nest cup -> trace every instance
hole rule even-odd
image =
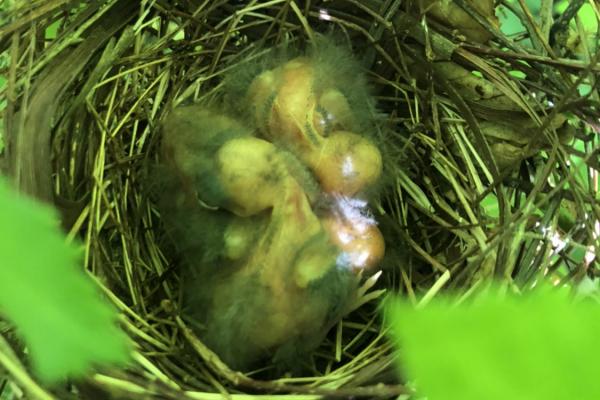
[[[216,104],[221,102],[223,85],[229,85],[230,96],[249,82],[243,78],[254,69],[267,67],[262,60],[288,60],[294,56],[308,53],[323,34],[334,37],[330,42],[331,50],[343,47],[343,51],[325,55],[331,59],[322,64],[332,66],[333,57],[339,56],[340,71],[358,67],[368,71],[369,63],[359,63],[347,58],[374,57],[365,37],[338,24],[332,24],[318,17],[318,7],[301,10],[284,3],[246,8],[227,4],[205,8],[192,6],[152,7],[131,10],[131,5],[118,4],[104,13],[97,12],[91,26],[99,36],[95,47],[70,81],[65,81],[62,101],[56,108],[51,132],[52,196],[62,213],[64,227],[84,241],[86,267],[99,278],[125,317],[125,328],[138,346],[137,365],[116,376],[128,382],[146,382],[154,391],[172,395],[180,389],[202,392],[228,391],[305,392],[323,386],[330,390],[347,385],[358,386],[376,382],[373,378],[392,365],[390,346],[384,337],[375,300],[366,304],[335,327],[312,356],[312,368],[301,377],[284,377],[266,361],[257,371],[241,377],[216,360],[209,349],[195,339],[186,322],[181,318],[180,259],[171,238],[166,234],[152,194],[168,189],[160,179],[160,162],[161,122],[174,107],[191,103]],[[398,275],[392,266],[378,284],[391,288],[398,285]],[[366,126],[378,143],[382,143],[383,119],[378,117],[379,126]],[[346,87],[350,102],[364,102],[355,91]],[[94,385],[113,393],[121,390],[105,382]],[[57,65],[52,63],[40,67],[49,74],[56,73]],[[203,224],[202,229],[220,232],[223,227]],[[354,84],[364,86],[364,78],[357,74]],[[74,17],[63,22],[75,26],[80,22]],[[359,10],[353,10],[361,18],[370,18]],[[366,114],[376,111],[370,103]],[[56,44],[63,39],[59,31]],[[203,243],[203,252],[211,251]],[[224,83],[226,75],[234,78]],[[391,240],[391,250],[398,240]],[[266,51],[276,56],[265,57]]]
[[[511,175],[514,183],[504,193],[509,202],[533,191],[531,186],[517,184],[558,159],[538,154],[544,143],[528,147],[522,158],[538,155],[519,176],[497,165],[476,119],[506,119],[506,114],[492,114],[484,104],[470,112],[469,92],[453,89],[443,78],[444,72],[431,67],[430,50],[440,57],[451,52],[451,29],[432,19],[431,30],[423,29],[421,9],[410,1],[384,5],[377,1],[269,2],[141,2],[113,1],[102,6],[95,2],[83,3],[81,8],[45,15],[27,33],[33,41],[39,40],[39,29],[58,25],[58,33],[44,46],[32,47],[28,69],[23,90],[32,105],[24,124],[20,144],[12,147],[11,164],[25,167],[30,180],[17,182],[22,190],[56,204],[61,212],[64,228],[84,242],[86,267],[97,277],[123,316],[123,325],[137,345],[134,365],[125,370],[108,372],[115,380],[88,380],[94,388],[132,398],[157,395],[175,398],[210,398],[209,392],[232,393],[288,393],[389,396],[406,392],[393,368],[394,358],[378,308],[381,289],[406,295],[411,301],[423,295],[430,299],[444,284],[455,289],[467,289],[493,275],[512,275],[524,286],[542,269],[542,263],[515,264],[514,225],[510,220],[491,227],[489,216],[482,211],[482,200]],[[268,361],[251,373],[241,374],[226,367],[195,336],[182,315],[178,251],[166,233],[151,193],[166,189],[157,177],[162,121],[173,108],[186,103],[229,104],[234,115],[251,76],[295,55],[308,53],[324,34],[336,46],[346,48],[337,61],[341,72],[346,71],[348,53],[363,70],[376,106],[363,112],[376,114],[376,119],[365,118],[365,128],[383,153],[383,176],[371,205],[386,240],[386,257],[371,300],[338,323],[311,357],[311,368],[301,377],[282,376]],[[506,63],[471,55],[469,68],[508,76]],[[536,89],[554,86],[541,80],[558,73],[547,68],[543,74],[532,74]],[[518,114],[527,124],[548,113],[537,108],[529,114]],[[546,130],[556,134],[556,142],[565,135],[549,122]],[[525,241],[523,255],[540,244]],[[333,69],[338,53],[325,53]],[[349,86],[349,102],[362,103]],[[515,156],[502,165],[520,165]],[[81,34],[82,41],[74,44],[73,33]],[[556,192],[544,197],[549,204]],[[205,230],[223,230],[218,224]]]

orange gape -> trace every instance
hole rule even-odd
[[[256,132],[217,111],[198,106],[181,107],[174,110],[163,123],[163,163],[176,183],[176,189],[164,195],[173,200],[169,206],[176,212],[163,214],[178,238],[183,250],[190,271],[184,280],[187,314],[199,323],[198,334],[225,361],[235,368],[245,368],[264,356],[283,356],[293,350],[312,349],[355,299],[359,281],[356,271],[376,269],[384,254],[384,240],[364,198],[365,191],[374,185],[381,175],[382,158],[377,146],[358,132],[350,104],[331,79],[318,78],[311,58],[301,57],[255,76],[245,97],[257,127]],[[218,220],[222,228],[216,241],[209,233],[192,226]],[[204,253],[216,254],[209,262]],[[209,242],[220,249],[206,249]]]

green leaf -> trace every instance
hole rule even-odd
[[[578,12],[579,19],[580,17],[584,28],[588,34],[595,34],[598,30],[598,21],[593,7],[589,4],[584,4]]]
[[[386,316],[391,325],[393,337],[399,350],[401,367],[407,376],[429,400],[457,399],[464,400],[521,399],[525,400],[574,399],[600,399],[600,381],[598,377],[598,363],[600,352],[597,342],[600,335],[600,306],[593,302],[571,303],[564,292],[544,288],[524,296],[499,296],[496,291],[489,291],[469,304],[454,305],[455,301],[448,298],[434,300],[426,308],[418,310],[404,301],[394,300],[387,304]]]
[[[481,206],[485,215],[489,217],[494,219],[498,219],[499,215],[499,210],[498,199],[494,193],[490,193],[484,197],[481,203]]]
[[[62,20],[56,20],[46,28],[45,33],[45,38],[48,40],[56,39],[58,32],[58,28],[60,27],[61,21]]]
[[[574,178],[578,181],[582,188],[587,189],[589,184],[588,173],[589,168],[582,157],[572,154],[570,157],[571,167],[573,171]],[[576,139],[573,144],[574,149],[579,151],[581,154],[585,154],[589,151],[582,140]],[[570,184],[566,187],[570,189]]]
[[[0,99],[0,154],[2,154],[4,150],[4,124],[5,126],[4,118],[5,110],[7,105],[6,96]],[[8,68],[9,62],[9,58],[7,54],[0,54],[0,68],[3,69]],[[7,78],[3,73],[0,77],[0,92],[5,92],[7,89]]]
[[[41,379],[47,382],[54,382],[70,376],[80,376],[90,371],[92,366],[110,363],[125,363],[130,355],[130,345],[125,333],[116,326],[116,312],[101,298],[98,288],[80,267],[81,262],[80,252],[75,246],[68,244],[60,230],[56,213],[52,209],[11,191],[4,181],[0,180],[0,261],[0,312],[15,325],[26,343],[35,370]]]

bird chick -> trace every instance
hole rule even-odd
[[[164,120],[162,151],[163,165],[170,182],[161,202],[161,214],[172,233],[187,267],[183,274],[184,312],[202,340],[233,368],[246,370],[262,359],[272,358],[279,363],[297,365],[298,356],[307,354],[319,344],[331,326],[343,316],[359,295],[359,270],[372,270],[384,255],[384,241],[374,219],[370,216],[364,194],[381,176],[382,158],[361,115],[369,114],[370,107],[361,76],[355,67],[339,69],[337,63],[354,66],[352,59],[335,56],[337,50],[321,50],[309,55],[293,58],[254,75],[240,93],[230,93],[245,123],[201,106],[179,107]],[[341,88],[340,81],[348,83],[348,87]]]
[[[203,323],[203,327],[198,330],[199,336],[230,366],[237,369],[247,369],[259,360],[272,357],[279,362],[291,362],[297,356],[316,347],[333,324],[342,317],[345,309],[355,295],[358,282],[350,270],[337,265],[338,249],[330,241],[319,220],[312,211],[307,199],[298,186],[292,184],[287,187],[273,206],[271,215],[264,221],[258,241],[254,242],[251,250],[228,265],[215,266],[209,274],[206,269],[188,282],[187,303],[190,316]]]
[[[201,202],[209,206],[224,208],[239,216],[251,216],[271,207],[275,197],[279,195],[279,185],[291,174],[307,193],[314,197],[315,188],[308,175],[302,172],[300,167],[282,155],[274,145],[262,139],[252,136],[252,131],[233,119],[200,106],[195,105],[175,108],[163,123],[162,156],[163,164],[174,178],[181,184],[182,195],[178,201],[191,205]]]
[[[184,275],[184,312],[194,324],[201,339],[233,368],[246,369],[261,359],[272,357],[283,363],[317,346],[330,327],[340,318],[356,294],[359,279],[344,265],[339,264],[340,250],[312,208],[306,187],[311,186],[299,179],[298,164],[289,161],[290,155],[282,152],[272,143],[255,137],[238,122],[198,106],[176,108],[165,121],[163,128],[163,163],[180,188],[180,194],[166,193],[168,200],[176,199],[175,203],[163,207],[177,210],[165,214],[166,223],[173,227],[187,265]]]
[[[383,258],[385,251],[385,244],[383,236],[368,208],[368,203],[364,200],[356,198],[350,198],[343,196],[335,196],[335,202],[325,215],[320,218],[331,240],[340,250],[337,262],[346,266],[356,273],[360,271],[372,272],[379,264]]]
[[[376,146],[367,138],[348,130],[358,128],[349,101],[335,85],[336,76],[319,76],[319,63],[306,57],[300,57],[291,60],[280,66],[262,73],[253,80],[248,90],[247,96],[250,104],[255,104],[254,117],[263,136],[290,149],[310,168],[325,191],[352,196],[376,182],[382,171],[382,157]]]
[[[361,208],[367,210],[364,192],[372,187],[379,179],[382,173],[383,161],[380,151],[365,133],[370,124],[361,124],[358,117],[359,110],[369,110],[369,98],[362,83],[359,69],[343,50],[320,43],[309,55],[292,58],[256,75],[249,84],[245,97],[249,104],[253,104],[252,115],[262,136],[288,149],[304,162],[313,173],[325,195],[333,200],[321,219],[332,241],[341,249],[340,257],[354,270],[374,269],[382,259],[385,247],[383,237],[373,219],[357,218],[361,213],[354,212],[351,218],[345,210]],[[338,68],[341,62],[350,68]],[[336,60],[327,54],[333,54],[340,57]]]

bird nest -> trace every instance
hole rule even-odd
[[[591,186],[597,183],[598,138],[590,135],[597,126],[598,111],[594,96],[580,97],[576,88],[583,82],[595,85],[596,56],[589,62],[566,59],[566,42],[555,41],[553,49],[522,11],[514,10],[526,23],[535,45],[525,49],[499,31],[492,2],[372,1],[259,2],[215,1],[173,1],[134,2],[113,0],[104,2],[39,1],[13,11],[13,20],[2,28],[1,48],[10,56],[5,116],[8,166],[20,189],[59,207],[64,229],[85,244],[85,267],[93,273],[122,314],[122,324],[136,344],[135,364],[126,370],[98,373],[79,386],[82,394],[101,391],[129,397],[211,398],[212,393],[287,393],[291,399],[323,395],[385,397],[408,392],[395,374],[393,353],[378,308],[383,292],[400,294],[422,305],[444,288],[466,294],[494,277],[516,288],[525,288],[546,275],[563,284],[596,272],[594,263],[577,255],[597,241],[598,204]],[[178,104],[217,102],[229,75],[278,48],[304,51],[325,35],[349,48],[364,70],[376,108],[384,177],[370,205],[386,241],[386,256],[378,273],[365,280],[364,304],[335,324],[312,355],[309,371],[297,377],[283,374],[266,361],[259,369],[242,372],[232,370],[199,339],[182,315],[181,277],[176,247],[165,231],[160,212],[148,188],[154,182],[153,167],[160,164],[161,123]],[[573,164],[574,155],[587,170],[583,178]]]

